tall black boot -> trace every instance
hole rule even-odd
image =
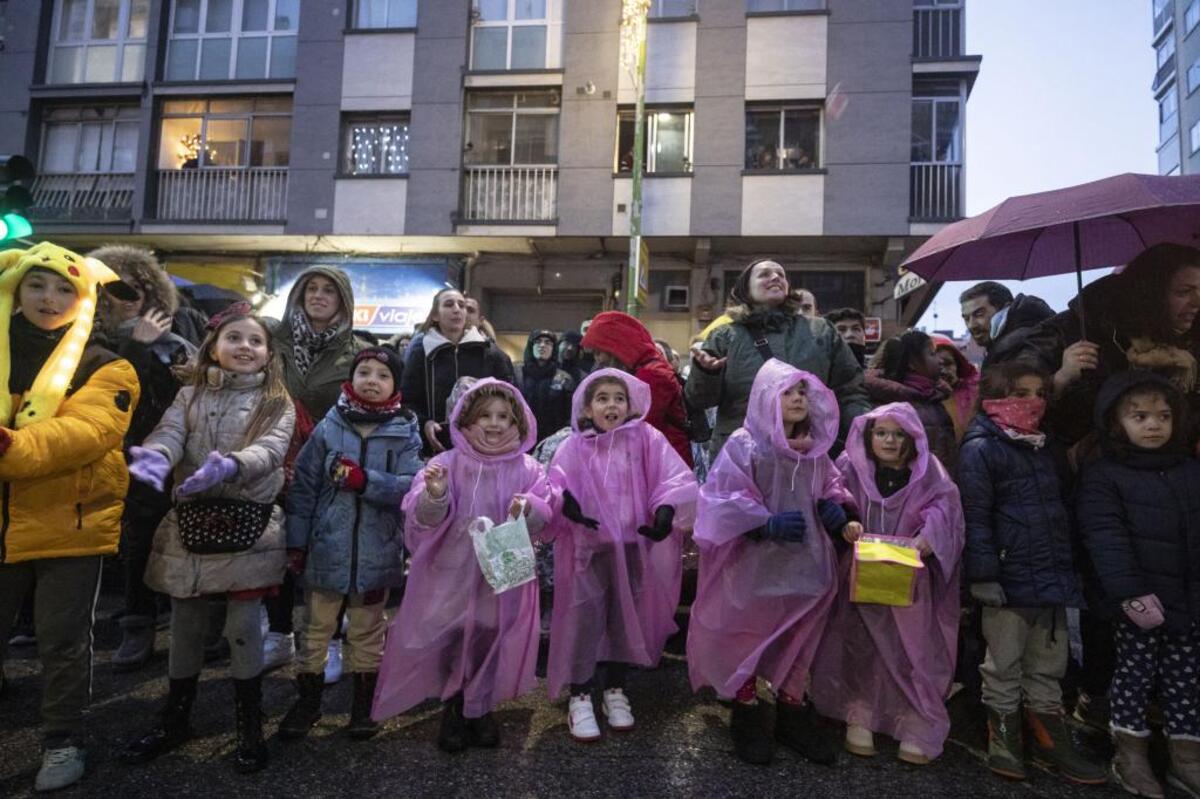
[[[304,738],[321,717],[321,703],[324,686],[324,674],[319,672],[314,674],[306,673],[297,673],[296,680],[298,696],[279,726],[278,735],[282,740],[298,740]]]
[[[189,723],[190,713],[196,697],[199,675],[186,678],[170,680],[168,697],[160,715],[158,724],[143,736],[127,745],[121,753],[120,758],[124,763],[133,765],[146,763],[165,753],[177,748],[191,738],[192,734]]]
[[[262,678],[261,674],[252,678],[243,680],[234,679],[236,722],[236,749],[234,757],[234,764],[237,771],[246,774],[256,772],[264,768],[268,761],[268,752],[262,736],[261,689]]]
[[[821,728],[815,709],[810,700],[799,706],[780,701],[776,702],[776,739],[779,743],[792,749],[811,762],[822,765],[832,765],[836,760],[836,737]]]
[[[371,717],[371,709],[378,676],[377,672],[355,673],[351,674],[353,679],[353,695],[351,713],[348,728],[350,737],[355,740],[367,740],[374,736],[379,730],[379,725]]]
[[[771,762],[774,752],[773,740],[769,726],[769,711],[763,703],[748,704],[734,700],[732,708],[730,728],[736,756],[749,764],[766,765]]]
[[[466,722],[463,716],[463,698],[461,694],[445,702],[437,743],[439,748],[450,753],[462,752],[467,746],[466,733]]]

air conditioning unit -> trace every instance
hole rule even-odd
[[[687,312],[690,308],[690,287],[686,285],[669,285],[664,287],[661,299],[661,310],[666,311]]]

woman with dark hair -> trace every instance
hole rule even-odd
[[[459,378],[466,376],[478,378],[493,377],[512,384],[514,377],[513,365],[509,357],[477,328],[469,324],[467,299],[458,289],[446,288],[434,295],[430,312],[421,328],[423,335],[411,343],[407,351],[402,380],[402,393],[405,404],[418,415],[425,442],[425,455],[434,454],[452,448],[452,444],[446,422],[450,411],[447,407],[447,400]]]
[[[799,316],[800,302],[791,291],[785,269],[775,260],[763,259],[751,263],[740,275],[730,294],[730,324],[712,331],[694,358],[686,389],[688,401],[695,407],[718,407],[717,421],[710,448],[714,458],[729,435],[743,423],[754,378],[764,363],[772,357],[816,376],[836,393],[841,416],[840,429],[843,437],[852,419],[870,408],[863,386],[862,370],[849,347],[825,319]]]
[[[1110,375],[1137,368],[1166,376],[1184,393],[1191,411],[1200,411],[1200,384],[1197,379],[1197,358],[1200,354],[1200,333],[1195,322],[1200,312],[1200,248],[1167,243],[1145,249],[1120,273],[1104,277],[1087,286],[1070,304],[1069,309],[1040,324],[1018,357],[1036,363],[1054,373],[1054,394],[1047,412],[1047,429],[1072,444],[1091,432],[1092,412],[1100,387]],[[1188,432],[1188,443],[1196,445],[1200,430],[1194,422]],[[1083,302],[1088,336],[1083,338],[1079,308]]]
[[[952,390],[941,378],[941,364],[937,357],[931,337],[922,331],[910,331],[887,341],[881,350],[873,368],[866,371],[865,380],[866,388],[872,404],[876,407],[892,403],[903,402],[910,404],[918,415],[926,434],[930,450],[953,477],[957,458],[957,442],[953,420],[944,405],[945,400],[951,396]]]

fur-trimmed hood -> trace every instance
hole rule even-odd
[[[161,266],[153,252],[141,247],[114,244],[102,246],[88,254],[103,262],[119,276],[122,280],[143,294],[145,310],[154,309],[173,317],[179,306],[178,291],[166,270]]]

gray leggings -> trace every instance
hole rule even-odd
[[[172,599],[172,611],[170,628],[169,675],[172,679],[181,679],[200,674],[204,661],[204,639],[209,620],[208,599],[202,598]],[[261,599],[237,600],[230,599],[227,603],[224,632],[231,649],[231,671],[234,679],[249,679],[259,675],[263,666],[263,638],[260,619]]]

